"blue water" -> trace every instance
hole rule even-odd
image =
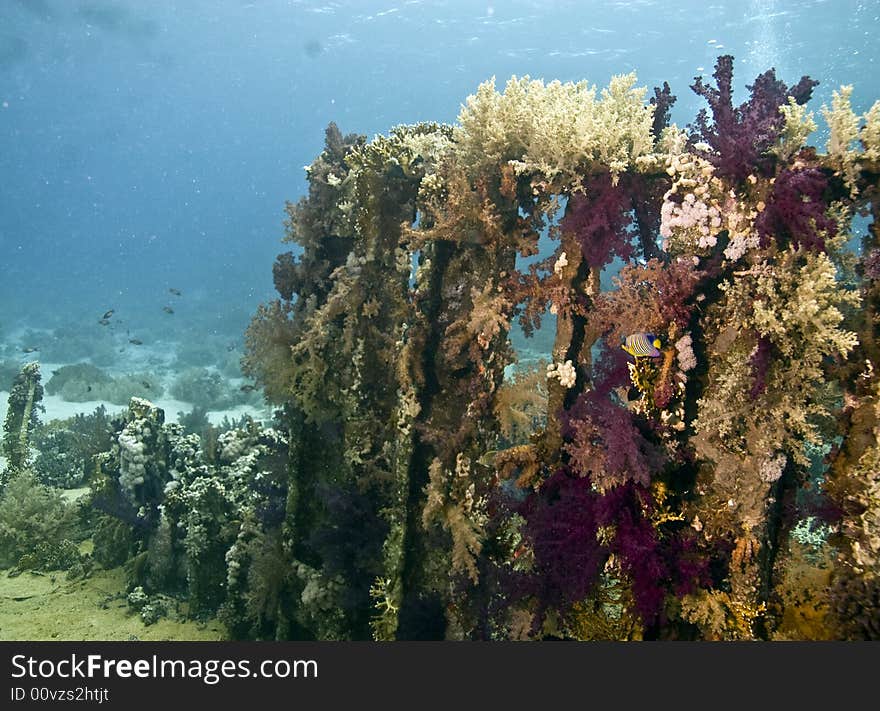
[[[525,0],[497,2],[368,0],[328,2],[284,0],[0,0],[0,341],[29,327],[104,339],[107,330],[96,322],[110,308],[127,332],[165,340],[238,339],[258,303],[274,297],[270,265],[282,246],[284,202],[297,200],[308,189],[303,168],[321,151],[325,124],[335,120],[343,131],[373,135],[397,124],[424,120],[455,121],[461,102],[493,74],[500,88],[511,74],[605,84],[613,74],[637,71],[640,85],[652,87],[667,80],[678,97],[672,119],[684,126],[704,104],[687,88],[696,74],[710,75],[717,54],[733,53],[738,97],[757,74],[771,67],[790,85],[806,73],[821,82],[810,105],[821,127],[820,107],[841,83],[855,84],[854,109],[864,112],[880,95],[877,67],[880,2],[847,0],[754,0],[743,2],[620,0],[616,2]]]

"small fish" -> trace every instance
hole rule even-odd
[[[477,462],[482,465],[491,468],[495,466],[495,459],[498,453],[498,450],[488,450],[478,458]]]
[[[139,339],[135,338],[131,338],[130,337],[129,342],[130,343],[137,346],[142,345],[143,345],[143,341]]]
[[[236,349],[237,345],[237,343],[236,342],[232,342],[227,345],[226,351],[227,349],[227,352],[230,352]]]
[[[245,384],[240,387],[240,391],[245,393],[249,393],[255,390],[256,388],[257,387],[251,384]]]
[[[103,326],[106,326],[110,324],[110,320],[107,318],[103,318],[98,321],[98,323]]]
[[[111,318],[115,312],[115,310],[114,309],[110,309],[103,314],[102,319],[106,320]]]
[[[626,342],[621,346],[624,351],[635,357],[650,357],[655,358],[661,355],[659,348],[662,342],[652,334],[644,333],[631,334],[626,338]]]
[[[151,384],[148,381],[144,380],[142,382],[141,380],[141,384],[145,389],[149,389],[151,388]]]
[[[176,296],[180,296],[182,295],[181,291],[175,288],[169,288],[169,292],[174,295]]]
[[[40,350],[39,347],[32,347],[28,346],[30,347],[24,347],[22,350],[23,353],[32,353]]]
[[[167,306],[163,306],[162,310],[166,313],[169,314],[173,314],[174,312],[173,308],[170,308],[172,307],[165,305]]]

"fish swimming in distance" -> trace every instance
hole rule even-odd
[[[116,311],[113,309],[109,309],[103,314],[102,318],[103,320],[110,319]]]
[[[110,322],[109,318],[103,318],[98,321],[98,323],[103,326],[106,326],[110,324]]]
[[[176,296],[180,296],[182,295],[181,291],[175,288],[168,288],[170,289],[168,291],[172,294]]]
[[[31,353],[39,351],[41,349],[38,347],[29,346],[27,347],[22,348],[22,352],[25,353]]]
[[[245,393],[249,393],[255,390],[257,386],[250,384],[245,384],[240,387],[240,391]]]
[[[129,342],[130,343],[137,346],[142,345],[143,345],[143,341],[139,339],[135,338],[131,338],[130,337]]]
[[[169,306],[165,305],[167,306],[163,306],[162,310],[167,314],[173,314],[174,312],[173,308]]]

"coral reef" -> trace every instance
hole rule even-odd
[[[309,194],[287,208],[285,250],[271,267],[278,298],[260,306],[246,332],[242,370],[278,408],[271,425],[245,421],[209,429],[199,409],[172,425],[152,403],[136,398],[111,426],[111,443],[91,476],[92,504],[100,510],[95,559],[128,558],[132,604],[144,611],[158,595],[186,598],[194,615],[220,614],[233,636],[260,639],[875,639],[880,585],[878,319],[878,104],[859,118],[844,87],[824,114],[832,135],[824,153],[808,145],[817,123],[805,108],[816,82],[805,76],[790,88],[769,70],[756,78],[743,105],[733,105],[733,57],[722,56],[715,65],[715,87],[696,77],[692,89],[709,103],[686,132],[669,123],[672,88],[639,88],[634,75],[615,76],[607,88],[513,77],[501,93],[488,81],[464,102],[456,126],[426,123],[397,127],[370,140],[327,127],[324,150],[308,168]],[[194,370],[174,390],[200,408],[211,407],[212,371]],[[543,327],[552,331],[548,352],[518,359],[510,332],[532,337]],[[874,216],[866,234],[855,235],[857,212]],[[846,248],[858,235],[863,243],[858,255]]]
[[[104,400],[116,405],[127,405],[131,397],[157,398],[162,396],[164,389],[159,381],[154,376],[147,374],[131,374],[113,377],[92,364],[84,362],[78,364],[63,366],[54,371],[46,385],[46,392],[51,395],[57,395],[68,402],[82,402]]]
[[[190,367],[179,373],[171,387],[171,395],[176,399],[190,403],[196,407],[207,409],[224,409],[230,406],[240,399],[236,397],[237,393],[230,388],[219,372],[199,367]]]
[[[513,77],[501,93],[490,80],[466,100],[456,126],[401,126],[369,143],[328,128],[327,147],[309,171],[310,195],[290,211],[289,236],[303,251],[280,255],[272,271],[281,300],[261,307],[249,330],[244,367],[285,410],[292,453],[306,447],[335,452],[291,467],[290,490],[297,492],[291,531],[324,526],[312,481],[344,489],[352,483],[371,495],[373,517],[388,524],[382,559],[369,590],[377,611],[371,629],[375,638],[468,637],[757,638],[797,636],[791,621],[810,595],[824,596],[827,610],[867,605],[870,596],[841,581],[835,604],[829,587],[800,595],[796,585],[825,578],[803,574],[795,539],[817,510],[841,508],[859,547],[850,549],[851,577],[863,584],[873,533],[854,534],[852,515],[866,523],[878,508],[863,476],[853,476],[871,449],[842,447],[825,473],[817,476],[814,452],[858,426],[867,442],[876,435],[864,421],[874,376],[875,228],[865,237],[863,267],[846,249],[855,210],[875,210],[877,109],[855,116],[845,87],[825,114],[832,130],[825,155],[806,145],[817,124],[805,107],[817,82],[805,76],[790,88],[770,70],[754,79],[747,102],[733,105],[733,57],[723,56],[716,63],[713,87],[697,76],[692,89],[708,103],[687,133],[668,124],[671,88],[656,88],[649,103],[631,75],[614,77],[607,89]],[[556,331],[543,384],[513,366],[509,332],[516,317],[528,338],[551,312]],[[625,338],[649,332],[657,345],[649,357],[620,350]],[[538,256],[538,238],[546,230],[556,249],[518,270],[516,258]],[[623,266],[605,291],[600,276],[615,260]]]
[[[102,404],[91,414],[78,414],[66,420],[54,420],[37,428],[34,434],[33,443],[37,453],[33,463],[33,471],[41,481],[47,485],[62,488],[72,488],[82,485],[95,470],[94,457],[110,449],[110,419],[107,415],[106,409]]]

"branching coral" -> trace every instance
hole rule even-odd
[[[690,260],[676,259],[666,263],[653,259],[644,264],[635,264],[624,266],[613,280],[615,289],[601,294],[595,303],[594,309],[589,318],[611,347],[618,348],[631,333],[645,332],[677,338],[686,328],[703,295],[697,293],[697,287],[704,274]]]
[[[777,144],[771,150],[783,164],[793,158],[806,143],[809,137],[817,128],[812,112],[808,112],[804,103],[798,103],[793,96],[789,96],[787,105],[780,106],[780,111],[784,118],[784,124]]]
[[[454,472],[444,469],[438,458],[430,464],[426,504],[422,514],[423,525],[428,526],[435,520],[440,520],[445,528],[450,532],[453,542],[452,562],[455,570],[467,574],[476,584],[479,575],[476,562],[483,545],[482,529],[485,523],[484,503],[475,496],[475,487],[470,475],[471,462],[460,454],[457,458]]]
[[[590,475],[595,486],[602,492],[631,479],[646,486],[650,481],[652,472],[663,462],[656,445],[646,439],[633,422],[632,415],[627,409],[596,393],[592,392],[582,395],[575,406],[567,414],[567,442],[565,449],[575,470]]]
[[[712,434],[733,451],[744,451],[748,439],[751,452],[786,450],[797,461],[804,461],[803,442],[819,442],[819,420],[833,416],[826,403],[823,364],[824,358],[845,356],[857,343],[856,335],[842,328],[845,310],[859,305],[858,293],[840,288],[836,268],[824,253],[789,250],[779,256],[777,263],[759,265],[720,285],[725,298],[716,317],[718,324],[728,324],[718,334],[711,354],[716,361],[713,380],[701,401],[697,430]],[[745,416],[741,394],[745,392],[762,393],[757,407],[749,406],[750,413]],[[769,347],[779,355],[770,365],[762,362]],[[760,372],[764,385],[748,384],[754,372]],[[758,371],[750,363],[762,363]],[[754,332],[764,341],[748,336]]]
[[[519,510],[525,521],[524,533],[534,554],[535,590],[545,606],[566,607],[584,599],[599,579],[608,554],[597,538],[599,524],[597,519],[596,504],[597,497],[586,477],[573,477],[565,471],[558,471],[545,482],[540,496],[531,497]]]
[[[297,330],[290,318],[291,307],[279,301],[274,301],[259,306],[245,333],[245,340],[247,353],[242,360],[242,373],[255,379],[261,384],[268,399],[276,404],[282,402],[293,392],[293,373],[292,358],[290,352]]]
[[[496,92],[494,79],[481,85],[475,95],[469,96],[458,118],[458,126],[454,135],[459,160],[479,171],[510,161],[519,173],[537,173],[550,182],[557,181],[572,186],[580,185],[580,176],[594,166],[606,166],[614,176],[636,165],[637,160],[651,153],[653,148],[654,105],[644,103],[645,88],[635,88],[636,76],[630,74],[615,76],[597,99],[595,86],[590,87],[586,82],[572,83],[551,82],[547,84],[527,77],[510,79],[503,93]]]
[[[816,83],[805,77],[789,88],[771,70],[756,77],[746,103],[733,105],[733,59],[726,55],[715,64],[715,87],[697,78],[692,88],[708,102],[688,134],[668,124],[672,92],[666,83],[647,102],[633,75],[615,76],[607,88],[513,77],[501,93],[488,81],[466,100],[455,126],[428,123],[397,127],[369,141],[328,128],[323,151],[308,169],[309,195],[288,208],[287,238],[303,249],[278,255],[272,274],[280,299],[260,307],[248,330],[243,368],[278,406],[283,438],[248,424],[214,438],[211,457],[202,457],[196,441],[163,424],[159,448],[129,419],[120,426],[104,471],[131,507],[139,503],[153,576],[186,587],[206,612],[220,604],[234,629],[249,636],[400,639],[425,638],[657,637],[770,638],[800,603],[784,560],[787,542],[822,505],[817,461],[839,437],[827,492],[840,509],[834,524],[854,537],[830,609],[875,611],[875,497],[870,482],[876,354],[876,226],[865,239],[862,260],[845,253],[854,213],[875,208],[880,112],[876,104],[859,122],[842,91],[829,115],[833,138],[825,155],[805,145],[815,125],[805,105]],[[517,317],[527,338],[548,327],[547,362],[525,375],[516,370],[510,328]],[[616,261],[624,263],[607,290],[602,275]],[[650,340],[650,354],[620,345]],[[154,475],[139,476],[140,466],[157,462]],[[164,483],[161,491],[142,489],[150,479]]]
[[[788,87],[777,79],[772,69],[758,76],[750,87],[750,100],[735,108],[733,104],[733,56],[725,55],[718,58],[713,75],[716,81],[716,87],[707,86],[699,76],[691,88],[708,102],[712,115],[711,124],[706,109],[701,109],[694,124],[693,135],[695,140],[704,142],[708,145],[702,152],[724,177],[736,182],[744,180],[749,174],[768,171],[772,162],[770,151],[778,139],[785,119],[779,109],[788,103],[788,97],[792,97],[797,104],[804,104],[810,99],[813,88],[819,83],[805,76],[794,86]]]
[[[546,417],[547,393],[545,367],[540,360],[533,368],[522,368],[515,371],[513,377],[504,383],[496,393],[493,407],[495,415],[499,423],[500,434],[507,443],[513,445],[526,443],[529,436],[543,425]]]
[[[584,195],[577,194],[572,197],[565,216],[560,225],[563,231],[572,233],[580,246],[586,263],[592,268],[601,270],[616,257],[626,262],[632,257],[633,251],[628,230],[630,222],[630,198],[621,186],[614,186],[611,174],[602,174],[588,181]]]
[[[871,161],[876,161],[880,160],[880,99],[871,106],[868,112],[864,115],[865,123],[860,132],[860,138],[864,152],[864,159]]]
[[[828,187],[828,180],[818,167],[781,171],[776,178],[767,205],[755,221],[755,228],[761,237],[761,246],[766,246],[774,237],[781,245],[788,241],[796,247],[824,250],[826,239],[833,239],[837,232],[837,222],[827,214],[828,206],[823,197]]]
[[[663,132],[669,125],[670,115],[671,109],[677,98],[671,91],[668,83],[664,81],[663,86],[654,88],[654,96],[650,99],[650,103],[655,107],[653,116],[652,129],[652,133],[656,140],[660,138]]]
[[[16,566],[22,556],[35,553],[40,546],[58,547],[65,538],[72,536],[70,510],[58,491],[39,483],[30,471],[22,470],[13,475],[0,500],[0,566]]]
[[[823,116],[829,126],[829,135],[826,145],[827,154],[834,161],[839,172],[852,192],[855,188],[856,172],[857,168],[855,163],[856,153],[855,144],[859,135],[859,118],[852,109],[851,100],[853,86],[845,85],[833,92],[832,105],[830,109],[823,105],[822,110]]]

